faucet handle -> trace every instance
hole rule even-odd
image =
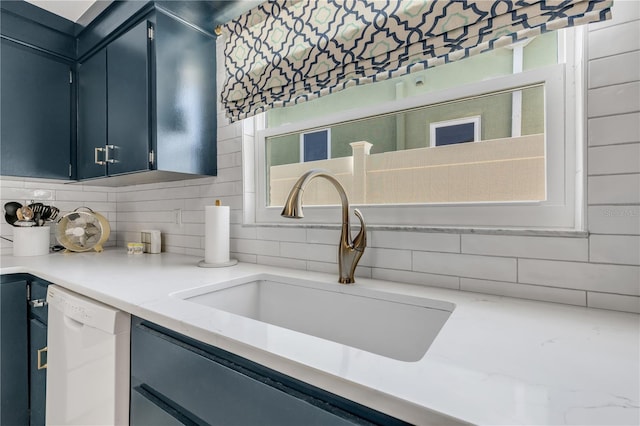
[[[354,209],[354,213],[359,220],[361,228],[359,232],[353,240],[352,247],[353,245],[353,249],[363,252],[366,246],[367,242],[367,231],[363,216],[359,209]]]

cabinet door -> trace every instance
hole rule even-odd
[[[9,276],[1,276],[0,281],[0,425],[24,425],[29,423],[28,378],[28,352],[27,329],[27,278],[16,278]]]
[[[148,34],[148,21],[143,21],[115,40],[107,46],[107,108],[108,146],[114,146],[107,151],[110,161],[107,165],[108,174],[113,175],[149,169],[150,136],[149,97],[149,68],[150,48]]]
[[[71,144],[72,112],[71,107],[72,91],[70,81],[71,68],[69,63],[55,57],[2,38],[0,53],[0,68],[2,93],[1,102],[0,173],[4,175],[30,177],[69,179]]]
[[[105,147],[107,143],[107,56],[106,49],[103,49],[78,66],[78,150],[77,173],[78,179],[83,179],[99,177],[106,175],[105,157]]]
[[[133,325],[132,330],[131,361],[132,384],[139,383],[147,392],[196,424],[223,425],[252,425],[305,426],[371,424],[361,419],[344,412],[339,413],[337,408],[304,394],[272,386],[278,382],[270,377],[254,374],[233,363],[206,352],[139,324]],[[138,412],[150,407],[131,405],[131,419],[153,414],[157,409],[153,408],[152,413]]]
[[[37,319],[32,318],[29,325],[30,333],[30,391],[29,403],[30,407],[30,426],[39,426],[45,424],[46,390],[46,358],[47,336],[47,326]]]

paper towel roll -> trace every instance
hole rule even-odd
[[[213,265],[224,264],[229,263],[229,238],[230,210],[229,206],[205,206],[205,263]]]

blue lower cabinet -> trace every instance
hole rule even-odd
[[[170,425],[174,424],[215,425],[293,425],[297,426],[330,425],[379,424],[391,425],[404,423],[373,410],[304,383],[230,353],[144,321],[134,317],[132,327],[131,358],[131,425]]]
[[[28,366],[27,291],[28,280],[26,276],[20,275],[2,275],[0,279],[0,425],[29,425]]]
[[[47,308],[44,301],[49,283],[27,274],[10,274],[0,276],[0,425],[22,425],[39,426],[45,424],[46,382],[47,312]]]

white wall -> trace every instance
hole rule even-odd
[[[357,270],[356,275],[478,292],[640,313],[640,2],[617,0],[614,6],[612,21],[590,26],[588,36],[589,65],[588,69],[587,210],[589,237],[482,235],[471,233],[440,233],[374,230],[370,232],[369,246]],[[336,273],[338,230],[294,227],[254,227],[242,225],[243,209],[242,152],[243,138],[250,141],[254,134],[250,121],[228,125],[220,113],[218,133],[218,176],[190,181],[118,188],[115,192],[88,187],[68,192],[67,186],[54,188],[64,197],[74,197],[92,207],[109,213],[109,219],[116,224],[118,246],[138,239],[138,230],[152,227],[163,231],[163,250],[203,257],[204,207],[219,199],[232,208],[231,243],[232,256],[241,261]],[[253,184],[249,181],[243,183],[250,192]],[[116,207],[115,217],[109,210]]]

